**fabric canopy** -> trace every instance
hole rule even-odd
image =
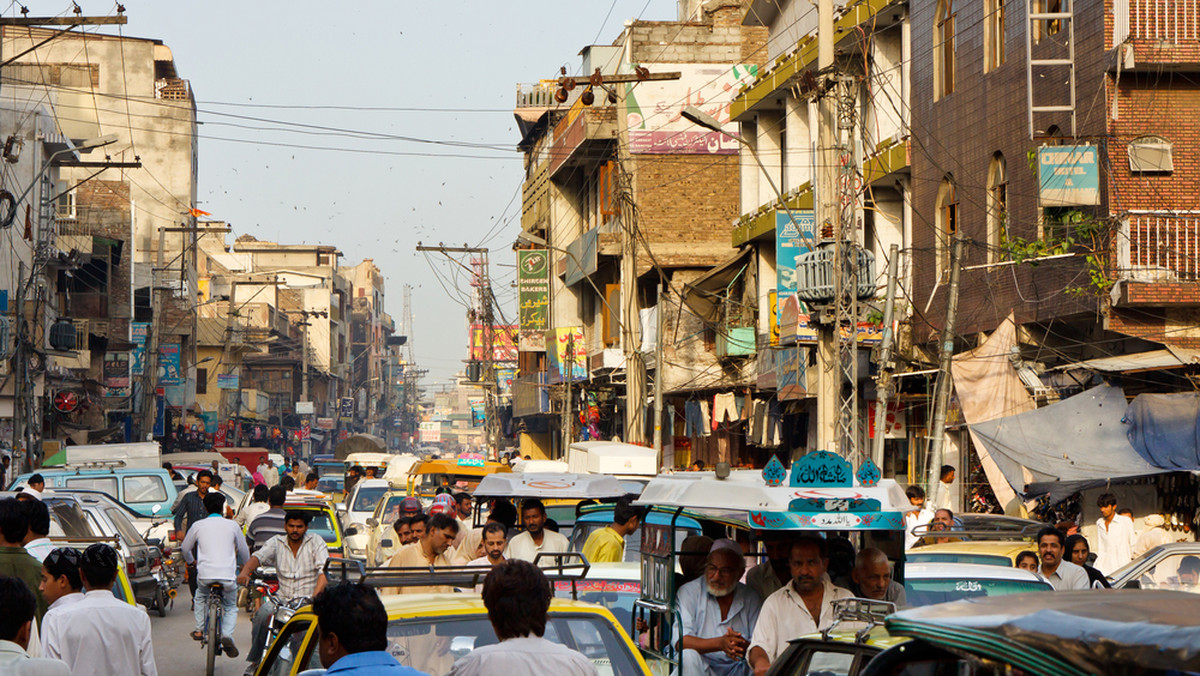
[[[1200,393],[1179,393],[1175,394],[1141,394],[1129,405],[1124,418],[1128,425],[1128,440],[1136,451],[1149,463],[1168,470],[1200,470]]]
[[[1141,476],[1167,471],[1148,462],[1134,447],[1127,436],[1128,427],[1123,421],[1126,409],[1125,395],[1119,387],[1101,385],[1057,403],[1017,415],[969,425],[976,438],[993,454],[1009,461],[998,463],[1013,486],[1026,493],[1031,483],[1081,482]],[[1012,468],[1013,464],[1027,468],[1033,478],[1031,482]]]

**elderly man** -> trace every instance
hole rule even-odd
[[[835,583],[848,589],[857,597],[894,603],[899,609],[907,605],[904,586],[892,580],[892,567],[885,553],[875,548],[865,548],[857,554],[854,567],[846,578],[839,579]]]
[[[750,676],[750,669],[745,660],[745,654],[762,602],[754,591],[738,581],[745,568],[745,562],[739,547],[730,540],[719,540],[713,545],[708,556],[703,576],[683,585],[676,595],[682,623],[682,646],[684,650],[681,673],[720,676]]]
[[[791,639],[827,628],[834,623],[833,601],[853,596],[848,590],[834,586],[827,576],[828,556],[826,543],[823,539],[806,538],[795,541],[791,546],[789,562],[792,578],[791,582],[778,590],[765,600],[754,628],[749,653],[749,662],[756,676],[762,676],[783,652]]]

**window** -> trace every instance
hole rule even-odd
[[[1138,579],[1141,589],[1166,589],[1178,591],[1183,591],[1195,594],[1200,593],[1200,558],[1197,554],[1184,552],[1170,555],[1164,557],[1142,573]]]
[[[1173,144],[1162,137],[1149,135],[1134,140],[1128,147],[1129,166],[1132,173],[1160,174],[1170,174],[1173,170]]]
[[[1005,41],[1006,37],[1005,14],[1005,0],[985,0],[985,29],[984,33],[985,47],[985,54],[984,71],[989,72],[997,68],[1005,62]]]
[[[955,186],[952,177],[948,176],[940,184],[937,196],[936,229],[937,273],[939,279],[948,272],[950,263],[950,253],[952,241],[958,230],[959,222],[959,216],[958,205],[955,194]]]
[[[75,198],[76,196],[75,190],[70,189],[70,182],[60,181],[56,183],[55,194],[55,217],[59,220],[64,220],[75,219],[77,215]]]
[[[1062,19],[1040,19],[1033,21],[1033,35],[1035,45],[1044,37],[1058,34],[1062,28]],[[1034,13],[1052,14],[1064,12],[1063,0],[1034,0],[1031,4]]]
[[[124,489],[124,497],[123,502],[130,503],[149,503],[167,501],[167,494],[162,477],[151,475],[144,476],[127,476],[123,479]]]
[[[65,483],[68,488],[97,490],[105,493],[114,498],[118,498],[117,483],[116,477],[112,476],[90,477],[82,476],[68,478]]]
[[[954,92],[955,78],[955,56],[956,48],[955,15],[953,8],[953,0],[939,0],[937,11],[933,40],[935,95],[935,101]]]
[[[995,262],[1007,259],[1004,250],[1008,240],[1007,225],[1007,187],[1006,162],[1003,154],[998,152],[993,157],[989,166],[988,181],[987,203],[989,262]]]
[[[208,374],[207,368],[197,368],[196,385],[196,394],[207,394]]]

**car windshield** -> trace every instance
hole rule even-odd
[[[388,651],[402,664],[434,676],[442,676],[449,673],[455,661],[477,648],[499,643],[487,616],[441,616],[435,619],[407,619],[390,621],[388,628]],[[545,639],[580,652],[591,660],[600,676],[632,676],[641,672],[623,637],[603,617],[584,614],[554,614],[546,625]]]
[[[378,502],[386,491],[388,490],[388,486],[373,486],[358,489],[351,511],[360,512],[369,512],[373,511]]]
[[[338,535],[330,514],[323,510],[303,510],[312,516],[312,518],[308,525],[308,531],[319,535],[327,544],[332,543],[336,543],[338,539]]]
[[[626,628],[630,627],[635,601],[640,597],[640,582],[636,580],[587,579],[578,581],[574,584],[577,600],[604,606],[613,614],[619,625]],[[560,598],[572,599],[572,581],[555,581],[555,595]]]
[[[381,520],[383,524],[389,524],[394,523],[399,516],[400,505],[407,496],[406,494],[395,494],[388,498],[381,515]]]
[[[471,492],[476,488],[483,477],[477,474],[463,474],[438,472],[421,474],[417,475],[416,486],[423,493],[432,493],[437,487],[442,486],[455,491],[464,491]]]
[[[339,476],[327,475],[318,479],[317,490],[325,493],[342,492],[344,483],[343,477]]]
[[[94,531],[83,514],[77,509],[73,503],[46,500],[50,511],[52,524],[51,529],[51,535],[73,538],[92,537],[100,534]],[[59,533],[54,532],[55,525],[60,529]]]
[[[1039,591],[1053,591],[1050,585],[1039,580],[1024,580],[973,578],[945,578],[909,579],[905,581],[905,590],[909,607],[917,607],[970,598],[993,596]]]

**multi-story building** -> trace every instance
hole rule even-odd
[[[686,359],[674,357],[680,343],[694,337],[676,330],[674,310],[664,311],[664,333],[672,336],[662,364],[654,364],[655,309],[673,306],[659,299],[659,282],[676,299],[690,280],[731,254],[727,226],[738,214],[738,144],[721,134],[696,128],[679,115],[687,105],[697,105],[725,122],[732,94],[762,63],[766,30],[741,25],[747,2],[681,3],[679,21],[630,21],[613,44],[585,47],[581,74],[628,75],[638,66],[669,79],[563,89],[556,100],[557,81],[519,86],[516,112],[526,160],[519,262],[527,263],[528,251],[545,250],[533,306],[521,301],[520,371],[514,384],[513,407],[522,431],[522,453],[561,456],[564,442],[586,435],[650,443],[647,369],[667,383],[665,394],[685,397],[750,383],[742,366],[724,368],[703,344]],[[587,375],[586,385],[558,386],[554,397],[547,396],[547,385],[580,380]],[[673,421],[667,420],[666,452],[673,450]],[[582,410],[584,425],[573,422]]]

